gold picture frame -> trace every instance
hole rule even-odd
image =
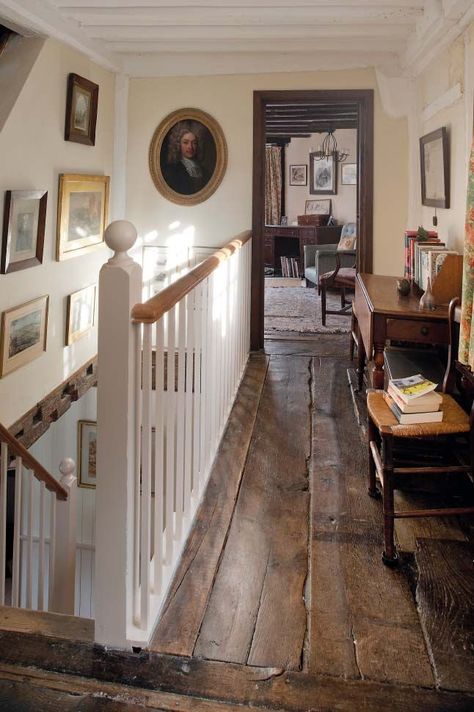
[[[149,150],[149,169],[156,188],[165,198],[179,205],[196,205],[206,200],[216,191],[224,176],[227,164],[227,146],[222,129],[215,119],[201,109],[185,108],[171,113],[159,124],[153,135]]]
[[[97,284],[92,284],[68,295],[67,302],[66,346],[70,345],[81,338],[93,328],[95,321]]]
[[[104,232],[108,217],[109,183],[109,176],[99,175],[69,174],[60,174],[59,180],[57,228],[56,259],[60,261],[86,253],[104,244]]]
[[[96,463],[97,421],[81,420],[78,423],[78,455],[77,459],[78,465],[77,469],[78,477],[78,487],[80,487],[92,489],[96,487]]]
[[[49,296],[45,295],[18,306],[3,311],[1,322],[0,351],[1,356],[0,365],[0,378],[34,360],[46,351]]]

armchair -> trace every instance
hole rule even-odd
[[[321,290],[320,279],[321,275],[336,270],[336,254],[346,240],[354,240],[356,235],[356,223],[346,223],[342,228],[339,244],[304,245],[304,274],[307,286],[317,285],[319,295]],[[345,249],[340,255],[340,266],[345,267],[350,267],[354,265],[356,252],[353,250]]]

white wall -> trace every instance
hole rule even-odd
[[[305,214],[305,200],[318,198],[331,200],[331,213],[340,224],[356,221],[357,211],[357,185],[343,185],[341,178],[342,165],[357,162],[357,129],[343,129],[333,132],[340,150],[344,149],[350,152],[343,164],[338,164],[337,189],[337,195],[310,195],[310,165],[309,154],[317,149],[321,143],[324,136],[320,134],[313,134],[309,137],[303,138],[292,138],[286,149],[285,159],[286,173],[284,180],[285,190],[285,207],[289,225],[297,222],[297,216]],[[308,181],[306,186],[289,186],[289,167],[294,164],[299,165],[303,164],[307,166]]]
[[[403,236],[407,219],[407,120],[389,118],[382,110],[373,69],[362,70],[233,76],[134,79],[130,81],[129,112],[127,215],[136,225],[141,236],[155,239],[158,244],[186,240],[185,233],[198,244],[219,246],[242,229],[251,227],[252,188],[253,91],[279,89],[375,89],[375,139],[374,268],[377,273],[396,274],[403,272]],[[164,199],[157,191],[150,177],[148,166],[148,150],[153,133],[159,123],[169,112],[184,107],[195,107],[207,111],[221,124],[228,146],[228,165],[226,174],[220,187],[209,200],[195,207],[180,207]],[[177,228],[169,228],[176,221],[180,223]]]
[[[99,268],[109,254],[105,246],[92,253],[61,262],[55,261],[57,194],[59,173],[74,173],[111,174],[113,161],[113,129],[114,75],[89,61],[85,56],[54,41],[47,40],[0,134],[0,215],[3,215],[3,196],[5,190],[47,189],[48,197],[43,264],[28,269],[0,276],[0,312],[45,294],[49,295],[49,326],[46,352],[37,359],[0,379],[0,422],[9,426],[96,353],[96,329],[70,347],[65,347],[66,302],[68,294],[97,280]],[[69,72],[74,72],[99,84],[99,104],[95,147],[64,141],[64,127],[67,77]]]

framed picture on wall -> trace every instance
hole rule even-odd
[[[1,357],[0,366],[0,376],[4,376],[13,371],[25,365],[40,356],[46,349],[49,296],[42,296],[26,303],[9,309],[3,312],[1,323],[0,346]]]
[[[70,345],[82,337],[92,329],[95,319],[96,293],[96,284],[88,286],[73,293],[68,296],[67,303],[66,340],[66,345]]]
[[[108,217],[109,177],[101,175],[61,174],[59,180],[56,259],[60,261],[83,254],[102,245],[104,241],[104,232]]]
[[[305,201],[305,214],[314,214],[331,215],[331,199],[310,199]]]
[[[98,95],[99,89],[98,85],[74,73],[69,73],[68,80],[65,125],[65,140],[94,146],[95,142],[98,102]]]
[[[1,264],[1,273],[4,274],[41,264],[43,259],[47,197],[47,190],[7,190],[5,196]]]
[[[450,165],[448,136],[446,127],[442,127],[420,138],[421,191],[423,205],[439,208],[450,208]]]
[[[310,181],[309,188],[310,194],[316,195],[333,194],[337,194],[337,163],[332,156],[317,160],[317,154],[313,152],[310,155]]]
[[[357,185],[357,164],[353,163],[348,164],[341,164],[341,185]]]
[[[300,165],[289,165],[289,186],[307,186],[307,164],[302,164]]]
[[[97,422],[82,420],[78,422],[78,486],[86,488],[95,488],[97,472],[96,465],[97,437]]]

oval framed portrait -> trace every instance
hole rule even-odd
[[[156,188],[165,198],[180,205],[195,205],[208,199],[215,191],[223,179],[227,164],[227,147],[224,135],[220,126],[216,120],[202,110],[186,108],[172,112],[157,127],[152,138],[149,151],[149,166],[151,175]]]

